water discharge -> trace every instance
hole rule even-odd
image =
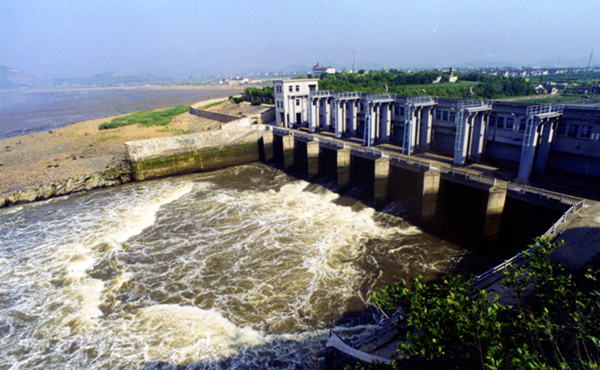
[[[364,312],[371,292],[382,285],[418,274],[431,278],[443,271],[459,248],[426,234],[397,217],[375,211],[357,202],[339,202],[338,195],[322,187],[293,178],[260,163],[218,171],[134,184],[17,207],[0,210],[0,334],[0,368],[46,369],[51,368],[96,369],[130,368],[135,369],[188,365],[192,368],[291,368],[314,360],[333,322],[337,330],[351,336],[376,323],[350,313]]]

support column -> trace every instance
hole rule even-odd
[[[269,163],[273,158],[274,154],[273,153],[273,131],[264,131],[259,141],[259,154],[261,162],[265,163]]]
[[[309,99],[308,102],[308,114],[309,132],[313,134],[316,130],[317,123],[316,108],[314,104],[314,99]],[[317,102],[318,104],[318,100],[317,98]]]
[[[319,171],[319,152],[320,150],[319,143],[315,141],[310,141],[306,143],[307,161],[307,169],[308,174],[307,176],[308,180],[311,180],[318,175]]]
[[[423,188],[422,192],[421,215],[420,226],[424,228],[434,228],[437,205],[438,194],[440,185],[441,173],[433,170],[428,170],[423,173]]]
[[[282,137],[283,149],[283,164],[284,170],[288,170],[289,168],[293,167],[294,163],[294,153],[295,143],[293,135],[286,135]]]
[[[379,109],[378,110],[379,106],[377,103],[372,105],[371,110],[370,132],[371,136],[371,144],[375,143],[375,140],[377,136],[377,121],[378,123],[380,117],[378,113]]]
[[[553,140],[554,138],[555,125],[556,125],[559,119],[553,119],[552,121],[545,123],[541,126],[543,129],[542,136],[537,153],[537,157],[535,165],[535,170],[537,171],[544,172],[546,168],[549,158]]]
[[[488,190],[488,199],[485,211],[485,219],[483,229],[482,242],[485,243],[495,240],[498,236],[500,229],[501,220],[506,200],[507,190],[493,187]]]
[[[389,174],[390,163],[388,158],[379,158],[374,161],[374,200],[373,205],[377,206],[385,202],[387,198],[387,193]]]
[[[468,152],[469,137],[470,129],[470,122],[469,118],[472,114],[470,112],[466,112],[462,117],[458,115],[458,119],[462,120],[462,122],[457,122],[457,128],[455,142],[455,148],[453,164],[459,166],[463,166],[466,160]]]
[[[428,150],[430,149],[431,140],[432,132],[432,107],[428,106],[422,108],[421,119],[421,123],[419,139],[419,143],[418,145],[421,149]]]
[[[357,136],[358,118],[358,110],[360,102],[360,100],[356,100],[351,102],[351,132],[353,136]]]
[[[331,123],[331,99],[329,98],[325,98],[324,110],[326,111],[324,112],[325,118],[325,129],[328,130],[330,129]]]
[[[379,135],[381,141],[386,142],[390,142],[390,125],[391,121],[390,112],[390,103],[383,103],[381,106],[381,118],[380,131]]]
[[[346,103],[342,100],[337,100],[335,103],[336,114],[335,127],[335,137],[337,138],[341,138],[342,136],[343,130],[344,124],[345,126],[343,111],[343,105]]]
[[[351,153],[350,149],[336,149],[337,163],[337,191],[340,192],[346,191],[350,184],[350,177],[351,157]]]
[[[533,162],[537,145],[538,137],[538,127],[540,123],[540,117],[528,117],[527,121],[520,162],[518,174],[518,177],[524,179],[529,179],[530,177],[533,166]]]
[[[485,139],[484,135],[485,129],[484,131],[483,112],[479,112],[475,114],[472,120],[472,136],[470,149],[470,153],[469,157],[480,162],[483,151],[483,147]]]

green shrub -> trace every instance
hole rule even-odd
[[[262,103],[260,99],[255,99],[257,100],[252,101],[251,105],[256,106],[260,106]]]
[[[119,117],[115,118],[109,122],[102,123],[99,127],[100,130],[110,129],[135,124],[145,127],[156,126],[165,126],[172,120],[174,116],[190,111],[190,106],[177,106],[171,108],[160,110],[142,111],[134,113],[124,117]]]

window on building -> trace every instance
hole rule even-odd
[[[581,138],[590,138],[591,136],[592,126],[588,125],[583,125],[581,131]]]
[[[316,85],[309,85],[309,91],[312,92],[316,91]]]
[[[300,85],[296,85],[296,92],[299,92],[300,91],[299,86]]]
[[[507,117],[506,120],[506,128],[511,129],[515,129],[514,126],[514,117]]]
[[[436,110],[436,120],[441,120],[442,118],[442,111],[440,110]]]
[[[454,122],[455,120],[455,113],[454,111],[450,111],[449,115],[450,121]]]
[[[557,135],[560,136],[565,136],[566,134],[567,125],[564,123],[559,123],[557,127]]]
[[[526,127],[526,120],[527,119],[523,118],[520,120],[520,124],[519,129],[520,131],[524,131]]]
[[[405,107],[401,106],[403,107],[400,107],[400,115],[404,116],[405,112]]]
[[[448,121],[448,111],[443,111],[443,112],[442,116],[444,121]]]
[[[289,88],[289,92],[293,92],[293,88],[290,84]]]
[[[496,116],[492,115],[491,117],[490,115],[489,122],[489,127],[495,127],[497,118]]]
[[[299,106],[300,104],[300,99],[296,99],[296,105]]]
[[[498,128],[502,128],[506,127],[504,125],[505,121],[505,117],[498,117],[497,120],[497,126]]]
[[[568,127],[568,132],[567,136],[570,137],[577,137],[579,129],[579,125],[571,124]]]

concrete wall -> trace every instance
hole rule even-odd
[[[125,143],[127,156],[129,160],[134,180],[138,181],[188,173],[211,170],[258,161],[261,155],[261,146],[264,129],[255,128],[239,128],[199,133],[195,134],[149,139]]]
[[[203,110],[195,108],[191,108],[190,113],[199,117],[205,118],[216,121],[224,123],[235,121],[239,119],[239,117],[231,116]]]

